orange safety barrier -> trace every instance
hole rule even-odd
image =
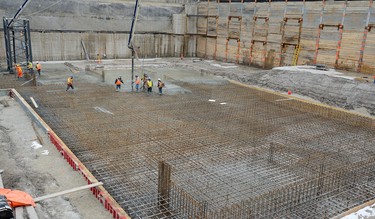
[[[86,168],[83,164],[82,165],[76,156],[68,149],[62,141],[53,131],[49,131],[49,135],[50,141],[54,144],[56,148],[73,169],[79,171],[84,177],[88,184],[94,183],[92,181],[97,181]],[[101,204],[103,204],[106,210],[110,212],[115,219],[130,219],[130,218],[111,196],[102,186],[90,188],[90,190],[95,197],[99,200]]]

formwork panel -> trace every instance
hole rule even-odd
[[[363,34],[359,33],[357,33],[347,30],[346,29],[343,33],[342,44],[340,50],[338,62],[338,68],[348,70],[352,70],[352,71],[356,69],[356,65],[358,61],[358,59],[360,55],[360,47]]]
[[[375,69],[373,66],[373,62],[375,59],[375,31],[373,30],[372,29],[370,33],[369,31],[367,35],[366,46],[364,50],[363,63],[363,64],[362,68],[363,72],[373,74],[373,73]]]
[[[216,42],[216,38],[207,38],[207,57],[212,58],[214,57],[215,53]]]

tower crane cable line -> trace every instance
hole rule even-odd
[[[34,12],[30,14],[26,14],[25,16],[32,16],[42,12],[58,4],[62,2],[64,0],[60,0],[56,2],[38,11]]]

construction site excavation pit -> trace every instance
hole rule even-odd
[[[54,63],[53,68],[64,68],[65,75],[58,71],[42,76],[37,87],[25,86],[19,89],[26,100],[32,95],[39,105],[36,111],[65,143],[120,205],[133,218],[329,218],[374,198],[375,174],[374,122],[372,118],[301,100],[294,97],[240,84],[212,74],[191,64],[195,61],[191,58],[189,67],[169,61],[164,65],[136,67],[135,74],[149,73],[155,84],[158,77],[166,83],[165,95],[157,95],[157,88],[151,96],[144,92],[131,92],[130,79],[132,70],[127,66],[118,68],[113,65],[104,66],[88,71],[74,71],[67,73],[66,65]],[[68,74],[75,74],[75,91],[65,92],[65,85],[50,82],[58,77],[63,81]],[[121,92],[115,92],[114,79],[121,75],[125,82]],[[82,63],[73,63],[77,70],[86,64]],[[101,71],[105,71],[105,84],[102,80]]]

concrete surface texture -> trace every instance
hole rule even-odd
[[[375,55],[373,34],[371,28],[375,21],[375,17],[372,12],[373,6],[367,1],[339,1],[290,2],[274,2],[270,4],[263,2],[244,2],[218,3],[214,1],[201,2],[191,1],[142,1],[135,41],[139,57],[178,57],[182,54],[186,56],[208,58],[268,68],[285,65],[318,63],[342,69],[370,73],[375,69],[372,62]],[[30,4],[22,16],[31,20],[33,54],[35,60],[73,60],[86,58],[81,44],[86,44],[88,54],[91,59],[104,58],[128,58],[132,55],[126,45],[132,17],[134,1],[62,1],[34,0]],[[1,1],[1,6],[0,15],[10,16],[22,1]],[[4,63],[5,55],[1,52],[0,58]],[[5,51],[3,44],[0,44],[0,51]],[[4,40],[0,34],[0,41]]]
[[[81,186],[86,185],[85,181],[79,173],[75,172],[68,166],[63,158],[50,142],[48,136],[34,124],[15,100],[7,96],[0,96],[0,169],[4,170],[2,176],[5,188],[24,191],[28,193],[34,198]],[[50,199],[48,199],[37,204],[36,209],[39,219],[46,219],[57,218],[62,219],[97,219],[110,218],[111,216],[95,198],[89,190],[86,190]]]
[[[31,24],[32,38],[32,43],[34,60],[63,60],[84,59],[82,44],[84,42],[91,59],[96,59],[98,53],[103,58],[104,54],[109,58],[122,58],[131,56],[130,51],[127,47],[128,33],[129,33],[135,4],[134,1],[80,1],[76,0],[64,1],[35,0],[30,2],[23,12],[21,18],[29,19]],[[173,37],[172,18],[174,14],[180,14],[184,12],[184,6],[180,3],[174,3],[171,1],[143,1],[137,23],[136,32],[139,36],[135,41],[136,45],[140,47],[143,56],[155,57],[156,56],[174,56],[181,53],[182,46],[176,41],[178,48],[174,48],[175,38]],[[12,17],[24,1],[6,1],[0,2],[0,16]],[[1,53],[0,57],[3,63],[5,49],[4,44],[0,44]],[[0,40],[4,41],[2,33]]]
[[[60,62],[42,63],[44,71],[38,81],[39,86],[33,87],[28,84],[23,86],[24,80],[16,80],[13,75],[1,75],[0,87],[16,87],[27,100],[32,96],[40,106],[37,111],[99,180],[104,182],[104,186],[124,209],[134,218],[197,217],[204,214],[209,218],[238,218],[249,213],[239,206],[247,206],[256,214],[286,216],[308,218],[321,218],[335,215],[374,197],[372,190],[373,140],[372,118],[338,111],[293,100],[295,96],[323,101],[330,99],[330,105],[343,106],[352,105],[353,109],[365,111],[367,115],[373,112],[364,107],[371,107],[371,98],[368,105],[353,101],[344,103],[343,99],[351,99],[349,95],[360,95],[363,89],[373,90],[373,83],[353,81],[349,74],[329,71],[317,71],[305,66],[287,69],[264,70],[209,60],[183,58],[137,60],[136,75],[149,74],[155,82],[160,77],[166,84],[163,96],[157,95],[157,89],[153,95],[142,92],[130,93],[131,60],[106,60],[100,65],[88,62]],[[169,198],[159,189],[160,183],[160,161],[172,168]],[[228,83],[227,78],[282,92],[292,89],[292,96],[282,96]],[[267,209],[251,205],[268,206],[260,203],[270,200],[277,206],[281,198],[293,211],[285,211],[281,208]],[[327,92],[313,92],[317,85],[309,80],[330,81]],[[75,91],[65,92],[65,81],[70,74],[75,76]],[[121,75],[125,82],[120,92],[115,92],[114,79]],[[352,94],[335,92],[342,87],[352,87]],[[284,87],[295,85],[295,89]]]

